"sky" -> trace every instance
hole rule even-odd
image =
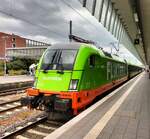
[[[106,51],[109,51],[111,46],[110,43],[113,42],[117,42],[117,40],[104,28],[102,24],[98,22],[96,18],[91,15],[85,7],[84,9],[78,0],[42,0],[44,1],[38,0],[0,0],[0,31],[3,32],[19,35],[27,38],[52,44],[58,42],[69,42],[68,36],[69,32],[69,21],[72,20],[73,22],[73,34],[81,37],[87,39],[97,42],[98,45],[105,48]],[[124,46],[120,44],[120,55],[125,56],[130,59],[134,59],[134,63],[138,61]]]

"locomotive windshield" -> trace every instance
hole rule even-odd
[[[73,66],[77,52],[77,50],[64,50],[66,49],[62,50],[58,49],[54,50],[55,49],[48,49],[43,58],[41,69],[46,70],[61,70],[59,69],[63,70],[61,69],[66,70],[72,70],[73,68]]]

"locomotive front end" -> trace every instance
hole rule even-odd
[[[27,98],[22,99],[22,103],[23,105],[27,105],[31,108],[36,108],[44,110],[52,111],[56,111],[67,112],[72,111],[76,95],[77,95],[79,84],[79,80],[81,76],[81,72],[80,71],[76,71],[74,70],[74,66],[77,56],[79,48],[79,46],[56,45],[47,49],[43,55],[39,63],[36,73],[34,85],[33,87],[26,90],[27,94]]]

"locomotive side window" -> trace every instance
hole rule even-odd
[[[89,59],[89,65],[90,67],[94,67],[95,65],[95,55],[91,55]]]

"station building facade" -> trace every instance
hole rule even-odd
[[[25,47],[26,46],[26,42],[25,38],[23,38],[17,35],[4,33],[5,32],[0,32],[0,59],[4,59],[5,55],[5,48],[10,48],[21,47]]]
[[[29,39],[13,34],[3,33],[5,32],[0,32],[0,60],[4,60],[6,55],[6,48],[14,48],[25,47],[40,46],[45,46],[49,44],[42,42]]]

